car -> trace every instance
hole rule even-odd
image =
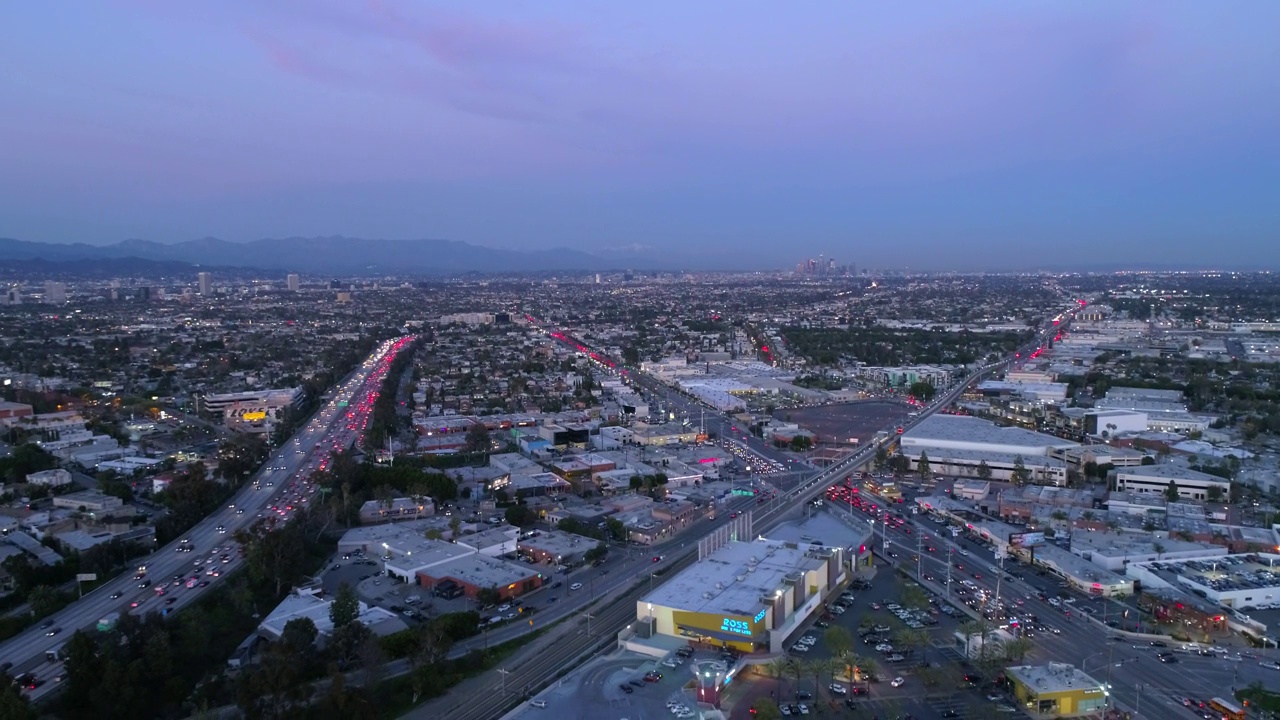
[[[794,653],[808,653],[812,648],[808,645],[797,643],[791,647],[790,651]]]
[[[900,676],[895,678],[891,681],[890,685],[895,688],[900,687],[905,684],[905,679]]]
[[[992,693],[986,695],[986,699],[992,702],[1001,702],[1004,698],[1000,695]]]
[[[1179,661],[1176,656],[1169,654],[1163,654],[1158,656],[1158,658],[1162,663],[1171,664],[1175,664]]]
[[[812,693],[805,691],[798,691],[794,694],[794,698],[798,700],[805,700],[812,699]]]
[[[634,692],[634,688],[630,685],[625,683],[621,683],[618,687],[626,694],[630,694]]]
[[[1280,663],[1275,662],[1271,661],[1264,660],[1259,662],[1259,665],[1266,668],[1274,670],[1280,670]]]
[[[570,591],[575,591],[579,590],[583,587],[581,583],[575,582],[569,586]]]
[[[537,699],[528,701],[530,706],[535,708],[546,709],[547,705],[546,701]]]
[[[61,627],[53,627],[46,631],[45,635],[51,637],[56,635],[61,632]]]
[[[837,683],[833,683],[829,685],[829,689],[833,694],[843,696],[848,694],[848,689],[842,685]]]
[[[110,595],[110,599],[116,599],[120,598],[123,594],[121,591],[116,591]]]

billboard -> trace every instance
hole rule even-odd
[[[1029,548],[1041,545],[1045,543],[1045,534],[1042,532],[1025,532],[1021,533],[1010,533],[1008,541],[1009,545],[1014,548]]]

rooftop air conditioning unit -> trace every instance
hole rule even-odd
[[[744,581],[746,576],[744,575],[737,575],[736,578],[736,582],[740,582]]]
[[[723,582],[717,581],[714,587],[718,590],[723,590],[724,586]]]

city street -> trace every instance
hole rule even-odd
[[[1117,705],[1150,718],[1199,717],[1183,707],[1182,698],[1190,697],[1206,701],[1214,696],[1229,695],[1231,687],[1240,687],[1256,680],[1273,687],[1280,679],[1280,672],[1258,665],[1263,656],[1275,660],[1276,651],[1253,651],[1238,662],[1178,652],[1176,663],[1161,663],[1156,653],[1169,648],[1155,648],[1143,641],[1108,640],[1113,633],[1101,622],[1105,601],[1065,591],[1052,576],[1042,576],[1028,566],[1007,562],[1004,570],[1021,574],[1020,579],[1001,574],[990,548],[969,540],[954,539],[941,526],[921,516],[910,517],[909,523],[887,529],[884,523],[878,523],[877,550],[913,577],[918,573],[945,597],[950,577],[951,598],[962,581],[969,581],[985,591],[999,596],[1012,604],[1014,616],[1026,624],[1028,616],[1038,618],[1035,623],[1058,629],[1060,633],[1038,633],[1032,638],[1037,646],[1024,663],[1065,662],[1076,666],[1103,683],[1109,683]],[[1049,599],[1061,594],[1073,596],[1073,602],[1055,606],[1039,597],[1042,592]],[[1088,605],[1096,608],[1097,623],[1077,609]],[[827,504],[833,511],[848,512],[848,508]],[[855,508],[856,516],[868,517]],[[911,559],[918,554],[919,564]]]

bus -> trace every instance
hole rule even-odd
[[[1216,697],[1209,701],[1209,706],[1216,711],[1222,714],[1223,720],[1246,720],[1245,711],[1241,708],[1233,703],[1222,698]]]
[[[872,478],[864,478],[862,489],[888,502],[900,503],[904,501],[902,494],[893,481],[885,480],[879,480]]]

